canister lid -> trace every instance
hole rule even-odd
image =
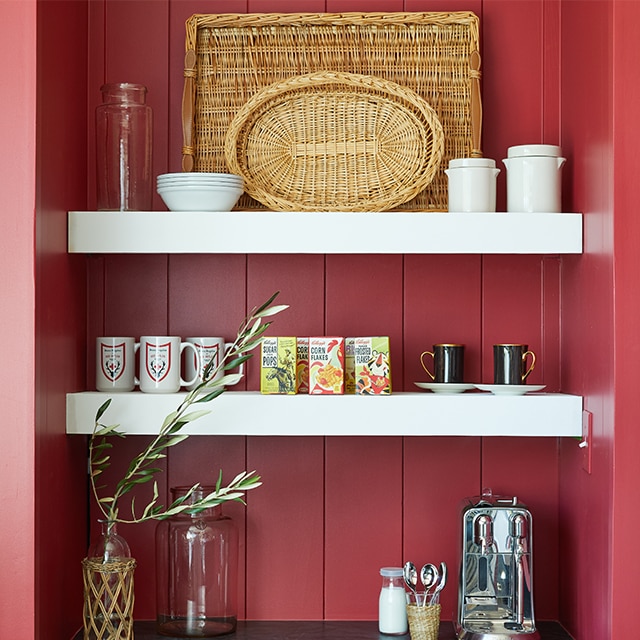
[[[399,567],[384,567],[380,569],[380,575],[387,577],[401,577],[403,574],[403,569]]]
[[[449,160],[449,168],[451,169],[455,168],[470,167],[495,168],[496,166],[495,160],[488,158],[458,158]]]
[[[508,148],[508,158],[530,156],[547,157],[560,157],[562,154],[562,150],[560,146],[540,144],[531,144],[525,145],[513,146]]]

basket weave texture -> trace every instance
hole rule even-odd
[[[424,606],[419,606],[415,604],[407,604],[407,615],[411,640],[438,640],[441,605],[437,604]]]
[[[477,16],[470,12],[433,13],[403,13],[281,14],[241,14],[193,15],[186,23],[185,81],[183,99],[183,171],[228,172],[224,149],[225,138],[233,119],[246,102],[266,87],[292,77],[327,71],[374,76],[412,90],[434,109],[443,128],[444,144],[441,165],[430,184],[397,209],[419,211],[447,211],[447,182],[444,170],[452,158],[481,156],[481,124],[479,30]],[[265,205],[248,196],[243,196],[237,207],[244,209],[265,209]]]
[[[103,563],[101,558],[85,558],[82,562],[83,569],[84,597],[83,617],[84,623],[84,639],[115,640],[133,640],[133,611],[135,599],[133,578],[137,560],[133,559]]]
[[[243,176],[247,193],[271,209],[295,211],[381,211],[388,210],[414,197],[431,182],[440,164],[443,145],[442,127],[433,109],[415,93],[403,87],[376,77],[334,72],[321,72],[291,78],[268,87],[257,93],[241,108],[232,122],[226,138],[225,155],[230,172]]]

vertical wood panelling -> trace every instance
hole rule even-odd
[[[465,382],[480,382],[481,348],[481,256],[422,256],[412,255],[405,258],[404,320],[405,390],[412,391],[416,389],[413,383],[417,381],[431,381],[420,364],[420,355],[437,343],[459,343],[465,345]]]
[[[169,257],[169,333],[183,337],[221,336],[229,343],[235,339],[240,323],[245,316],[246,257],[242,255],[204,255],[190,256],[178,255]],[[243,379],[234,390],[245,389],[247,383]]]
[[[543,319],[542,298],[542,276],[541,261],[538,256],[485,256],[483,260],[483,325],[482,383],[493,384],[493,345],[500,343],[520,343],[527,344],[542,365],[542,323]],[[528,383],[543,383],[541,367],[537,365],[527,379]],[[554,354],[554,358],[557,362],[558,354]]]
[[[374,619],[377,615],[377,607],[380,584],[379,568],[385,566],[399,566],[402,560],[402,438],[386,437],[356,438],[348,437],[327,437],[326,442],[325,556],[325,619]],[[362,398],[369,402],[384,402],[385,398]],[[330,398],[317,398],[321,402]]]
[[[542,359],[540,367],[541,380],[547,385],[545,392],[557,392],[562,391],[560,382],[561,378],[561,360],[560,355],[561,351],[560,332],[561,302],[561,260],[556,257],[545,257],[542,261],[542,275],[543,279],[542,290],[542,316],[541,320],[543,329],[542,340]]]
[[[289,308],[269,320],[274,323],[267,331],[267,335],[276,336],[301,336],[324,335],[324,303],[325,281],[323,256],[313,255],[253,255],[248,257],[248,307],[252,308],[263,303],[276,291],[280,292],[275,303],[289,305]],[[247,385],[249,390],[260,390],[259,351],[257,349],[255,357],[247,363]]]
[[[389,336],[392,377],[392,388],[402,389],[404,384],[403,376],[402,321],[403,262],[403,256],[381,255],[332,255],[326,257],[326,284],[327,294],[325,335],[348,336]]]
[[[449,577],[447,587],[441,594],[442,620],[455,619],[455,611],[457,604],[457,576],[460,546],[459,534],[460,506],[463,498],[480,494],[480,438],[452,438],[442,437],[414,438],[404,438],[404,508],[403,519],[404,529],[403,562],[410,560],[419,567],[428,561],[437,565],[446,561]]]
[[[257,469],[265,484],[248,496],[248,506],[229,505],[243,532],[241,616],[251,619],[376,619],[380,566],[405,562],[446,561],[450,568],[450,585],[443,595],[443,620],[450,619],[454,611],[460,499],[477,494],[486,482],[507,493],[521,493],[536,517],[537,588],[551,580],[557,586],[557,464],[554,440],[455,438],[250,438],[193,438],[170,452],[162,493],[177,482],[191,482],[222,467],[229,477],[241,468]],[[390,335],[394,391],[414,391],[413,382],[426,379],[418,355],[438,341],[466,343],[466,379],[473,382],[493,381],[492,343],[527,341],[541,359],[530,381],[559,385],[560,260],[535,256],[325,256],[264,254],[247,256],[110,256],[104,259],[104,333],[137,335],[153,333],[232,335],[245,312],[280,289],[278,301],[291,307],[274,319],[269,335]],[[481,17],[485,155],[500,161],[509,145],[542,141],[543,72],[553,65],[552,52],[542,52],[543,0],[432,3],[428,8],[415,1],[379,0],[376,6],[351,0],[230,0],[224,12],[473,10]],[[219,12],[217,4],[190,0],[136,1],[127,3],[107,2],[104,25],[94,18],[97,42],[104,33],[106,80],[131,79],[147,83],[156,120],[154,171],[179,171],[182,137],[180,117],[185,20],[194,12]],[[140,564],[137,575],[137,617],[154,617],[152,525],[125,529]],[[539,597],[538,614],[556,616],[558,593],[555,585]],[[89,333],[94,335],[102,321],[101,290],[90,313]],[[255,359],[247,365],[246,388],[259,389],[259,372]],[[118,464],[128,461],[142,439],[124,442]],[[90,277],[100,285],[102,266],[93,265]],[[499,206],[504,207],[504,168],[499,183]],[[513,24],[528,24],[527,30],[513,29]],[[278,420],[278,415],[264,415],[263,421]],[[554,567],[537,566],[551,558]],[[144,38],[138,28],[141,21],[146,25]],[[331,398],[318,398],[318,409]]]
[[[555,144],[556,140],[543,140],[542,113],[543,95],[542,8],[544,0],[483,0],[481,18],[483,41],[483,85],[483,149],[485,157],[494,158],[501,169],[497,182],[497,211],[506,211],[506,169],[500,160],[506,158],[508,146],[542,142]]]
[[[323,593],[322,588],[324,544],[323,519],[323,452],[323,439],[316,437],[248,437],[247,464],[249,469],[256,469],[265,484],[249,494],[247,513],[246,599],[248,619],[297,620],[323,618]]]

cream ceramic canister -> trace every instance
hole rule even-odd
[[[496,206],[496,179],[501,169],[496,168],[495,160],[487,158],[458,158],[449,160],[449,168],[445,170],[448,180],[448,212],[495,212]]]
[[[559,146],[540,144],[533,144],[509,147],[507,156],[503,161],[507,169],[507,211],[530,213],[534,212],[549,213],[556,213],[561,212],[561,169],[566,161]]]

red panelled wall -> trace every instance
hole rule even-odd
[[[243,530],[243,617],[254,619],[373,619],[377,616],[378,570],[382,565],[447,561],[455,577],[459,501],[489,485],[496,491],[516,495],[531,507],[536,521],[536,608],[541,619],[558,619],[558,442],[553,439],[482,438],[203,437],[190,439],[167,456],[164,492],[173,484],[212,480],[221,466],[229,478],[242,468],[257,469],[265,484],[249,496],[246,509],[233,505],[233,515]],[[414,381],[424,379],[418,355],[436,342],[465,342],[470,379],[491,382],[491,345],[495,342],[527,342],[540,359],[531,380],[560,390],[560,332],[561,258],[533,256],[247,256],[213,256],[116,256],[88,258],[88,385],[92,384],[92,345],[97,334],[211,334],[231,338],[244,312],[278,289],[290,309],[276,318],[273,335],[390,335],[395,390],[412,390]],[[239,12],[331,11],[474,10],[480,15],[484,79],[484,153],[500,161],[509,145],[527,142],[558,143],[557,17],[542,0],[445,2],[382,0],[376,2],[229,0],[224,10]],[[145,82],[155,114],[155,173],[180,170],[180,116],[184,22],[194,12],[219,11],[219,3],[173,0],[95,2],[90,2],[90,111],[96,105],[103,81]],[[137,617],[154,617],[152,524],[122,529],[138,559],[136,603]],[[454,578],[443,594],[443,618],[452,617],[457,589]],[[125,464],[142,443],[135,437],[123,442],[118,460]],[[258,388],[258,372],[250,361],[246,378],[247,389]],[[500,206],[504,207],[504,176],[500,174]],[[264,421],[278,421],[278,415],[264,415]]]

